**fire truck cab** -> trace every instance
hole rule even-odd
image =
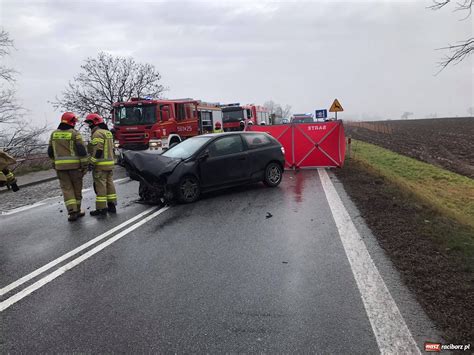
[[[190,99],[158,100],[138,98],[133,98],[128,102],[118,102],[113,105],[113,119],[115,134],[115,147],[120,148],[134,150],[157,149],[166,149],[173,145],[178,143],[187,138],[212,131],[216,122],[222,122],[221,110],[217,104],[204,103],[198,100]]]
[[[225,132],[232,131],[239,131],[244,129],[246,125],[252,124],[267,125],[271,124],[270,119],[270,115],[268,111],[265,107],[252,104],[246,105],[240,105],[238,102],[233,104],[229,104],[222,107],[223,124],[223,128]]]

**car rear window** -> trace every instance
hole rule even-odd
[[[244,134],[243,136],[247,144],[250,149],[256,148],[271,144],[271,141],[268,135],[264,134]]]

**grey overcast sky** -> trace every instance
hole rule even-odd
[[[18,98],[29,111],[28,117],[38,123],[46,121],[53,126],[58,120],[60,112],[55,112],[49,103],[79,71],[84,59],[103,51],[122,56],[132,56],[138,61],[154,64],[162,74],[163,84],[171,89],[164,95],[169,98],[188,97],[215,102],[263,103],[269,99],[292,106],[292,112],[311,112],[319,108],[329,108],[334,98],[338,98],[345,110],[339,117],[349,119],[398,119],[404,111],[413,112],[416,119],[435,114],[439,116],[466,116],[468,107],[474,106],[474,58],[470,58],[435,75],[439,69],[437,64],[444,54],[436,49],[473,36],[473,17],[463,21],[464,13],[454,12],[454,5],[436,12],[426,8],[433,2],[426,0],[396,1],[216,1],[42,1],[0,0],[0,25],[10,33],[16,48],[6,62],[20,72],[17,83]]]

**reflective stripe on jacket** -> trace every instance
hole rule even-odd
[[[113,170],[114,166],[113,138],[112,133],[108,130],[95,127],[92,131],[91,141],[90,146],[90,163],[94,165],[94,170]]]
[[[77,154],[76,144],[84,145],[83,142],[82,137],[79,132],[72,128],[67,130],[55,130],[51,135],[49,143],[53,151],[53,159],[56,170],[71,170],[78,169],[85,166],[87,163],[87,156],[81,157]]]

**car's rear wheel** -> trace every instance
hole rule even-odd
[[[264,184],[270,187],[275,187],[279,185],[282,179],[283,172],[282,168],[279,164],[275,162],[272,162],[267,165],[265,172],[264,181],[263,179]]]
[[[177,193],[179,201],[183,203],[190,203],[194,202],[199,198],[200,194],[200,189],[199,182],[196,177],[190,175],[182,178],[179,184]]]

